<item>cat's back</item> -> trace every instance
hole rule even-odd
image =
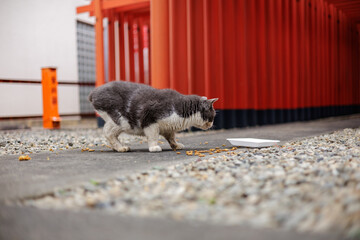
[[[139,91],[150,88],[152,88],[146,85],[128,82],[122,81],[113,81],[96,88],[91,92],[89,96],[89,100],[97,110],[109,110],[107,108],[111,108],[116,106],[121,108],[130,99],[131,99],[134,94]]]
[[[89,98],[89,102],[93,102],[100,98],[116,98],[118,97],[127,98],[131,95],[137,91],[142,90],[148,90],[152,89],[152,88],[146,85],[122,81],[112,81],[114,82],[107,83],[101,86],[96,88],[90,93]]]
[[[113,95],[111,96],[117,95],[121,95],[130,93],[141,87],[139,84],[131,83],[132,82],[118,81],[114,81],[105,84],[96,88],[91,92],[89,96],[89,100],[92,102],[99,95],[104,95],[102,94],[109,95]]]

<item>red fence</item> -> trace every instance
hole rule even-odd
[[[111,11],[109,15],[108,25],[109,53],[108,52],[109,60],[109,77],[110,81],[114,81],[116,79],[115,50],[115,39],[118,39],[119,55],[119,67],[120,79],[141,83],[150,84],[150,79],[145,74],[144,64],[150,62],[150,54],[146,60],[144,54],[144,49],[149,49],[149,34],[150,16],[149,12],[121,12]],[[115,38],[115,22],[118,22],[118,37]],[[126,41],[128,45],[128,54],[126,54],[125,43]],[[138,56],[136,61],[135,54]],[[126,61],[128,65],[126,69]],[[136,72],[135,69],[139,69]]]
[[[175,89],[182,93],[204,95],[210,98],[219,97],[220,101],[215,106],[219,111],[215,125],[220,128],[240,127],[259,124],[268,124],[309,119],[360,112],[359,37],[360,28],[355,21],[347,17],[332,5],[322,0],[170,0],[156,0],[151,2],[151,16],[151,86],[162,88],[166,87]],[[131,67],[134,62],[132,42],[133,37],[129,37],[130,80],[135,81],[134,72]],[[129,27],[134,18],[125,11],[116,17],[128,16]],[[114,62],[110,53],[110,77],[114,68]],[[125,61],[123,57],[120,63],[120,69],[124,68]],[[114,44],[110,37],[110,46]],[[140,76],[143,71],[140,66]]]

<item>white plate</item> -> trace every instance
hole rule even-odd
[[[236,146],[251,147],[267,147],[272,146],[280,142],[279,140],[258,139],[254,138],[228,138],[227,141],[229,141],[232,145]]]

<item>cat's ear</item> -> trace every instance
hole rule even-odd
[[[201,100],[207,100],[207,97],[203,96],[202,95]]]
[[[212,104],[220,99],[218,98],[215,98],[207,100]]]

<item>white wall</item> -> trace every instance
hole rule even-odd
[[[42,89],[40,84],[28,84],[6,83],[0,83],[0,117],[27,116],[42,116]]]
[[[76,15],[76,6],[85,5],[90,1],[80,0],[33,0],[29,1],[19,0],[0,0],[0,79],[29,80],[41,80],[41,67],[52,66],[57,67],[57,73],[58,81],[65,81],[78,82],[77,55],[76,28],[76,19],[78,18],[93,23],[93,19],[88,18],[86,13],[79,16]],[[42,105],[41,86],[34,84],[14,84],[0,83],[0,117],[42,115]],[[60,85],[58,89],[59,103],[59,108],[60,114],[71,113],[79,113],[79,95],[78,86],[74,85]]]

